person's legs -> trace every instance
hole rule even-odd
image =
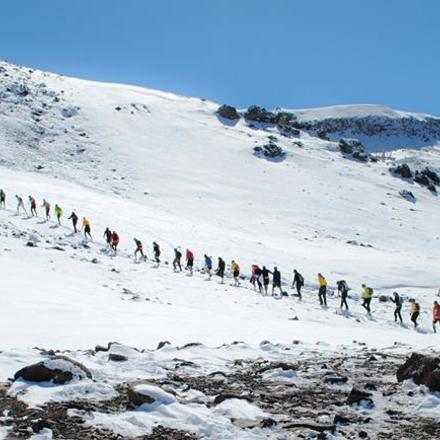
[[[415,329],[417,326],[417,322],[418,312],[415,312],[411,314],[411,321],[413,322],[414,326]]]
[[[367,299],[365,298],[363,298],[363,300],[362,304],[361,304],[363,308],[365,308],[368,312],[367,303]]]
[[[296,286],[298,296],[301,300],[302,297],[301,290],[302,287],[301,284],[296,283],[298,284]]]

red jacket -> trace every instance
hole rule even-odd
[[[194,260],[194,256],[193,253],[189,250],[187,250],[186,255],[186,259],[189,260]]]
[[[436,320],[440,320],[440,304],[436,304],[438,305],[434,305],[433,310],[433,319]]]

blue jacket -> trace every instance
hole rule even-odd
[[[211,257],[207,256],[205,256],[205,265],[207,269],[211,270],[212,268],[212,261]]]

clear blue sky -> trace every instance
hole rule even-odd
[[[204,97],[242,107],[255,103],[269,107],[282,106],[295,108],[347,103],[379,103],[398,108],[440,114],[440,0],[201,0],[14,0],[1,4],[0,57],[9,61],[69,75],[99,80],[138,84],[188,95]]]

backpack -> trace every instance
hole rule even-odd
[[[304,285],[304,279],[302,275],[298,273],[298,280],[299,284]]]

